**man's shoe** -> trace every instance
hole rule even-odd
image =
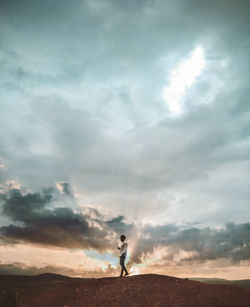
[[[125,273],[125,276],[129,275],[129,273]]]

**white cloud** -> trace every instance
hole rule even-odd
[[[180,114],[183,110],[182,101],[188,88],[192,86],[196,80],[196,79],[201,73],[205,66],[205,53],[202,47],[196,47],[189,57],[180,63],[170,74],[170,78],[169,85],[163,89],[163,96],[169,108],[170,112],[174,115]]]

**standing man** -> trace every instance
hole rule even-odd
[[[129,274],[125,266],[125,260],[127,253],[127,249],[128,245],[125,241],[126,237],[125,235],[121,235],[120,238],[120,239],[122,243],[122,245],[117,247],[120,251],[120,258],[121,272],[120,277],[123,277],[123,273],[125,270],[125,274],[124,276],[130,275]]]

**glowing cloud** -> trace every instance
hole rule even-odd
[[[173,115],[179,115],[182,111],[182,99],[184,96],[187,89],[192,86],[196,79],[201,73],[205,65],[205,56],[203,48],[197,47],[191,54],[187,59],[182,62],[171,72],[170,77],[170,81],[168,86],[164,88],[163,92],[163,96],[170,110]]]
[[[140,273],[139,268],[135,266],[132,266],[130,269],[130,273],[131,277],[133,275],[139,275]]]

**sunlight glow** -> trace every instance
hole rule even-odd
[[[170,77],[169,85],[163,89],[163,97],[167,104],[173,116],[174,115],[179,115],[182,111],[182,100],[184,96],[187,89],[192,86],[196,78],[200,75],[202,71],[205,66],[205,55],[204,51],[202,47],[196,47],[195,49],[187,59],[182,62],[171,72]]]
[[[134,266],[133,265],[130,269],[130,274],[131,276],[140,274],[139,268]]]

